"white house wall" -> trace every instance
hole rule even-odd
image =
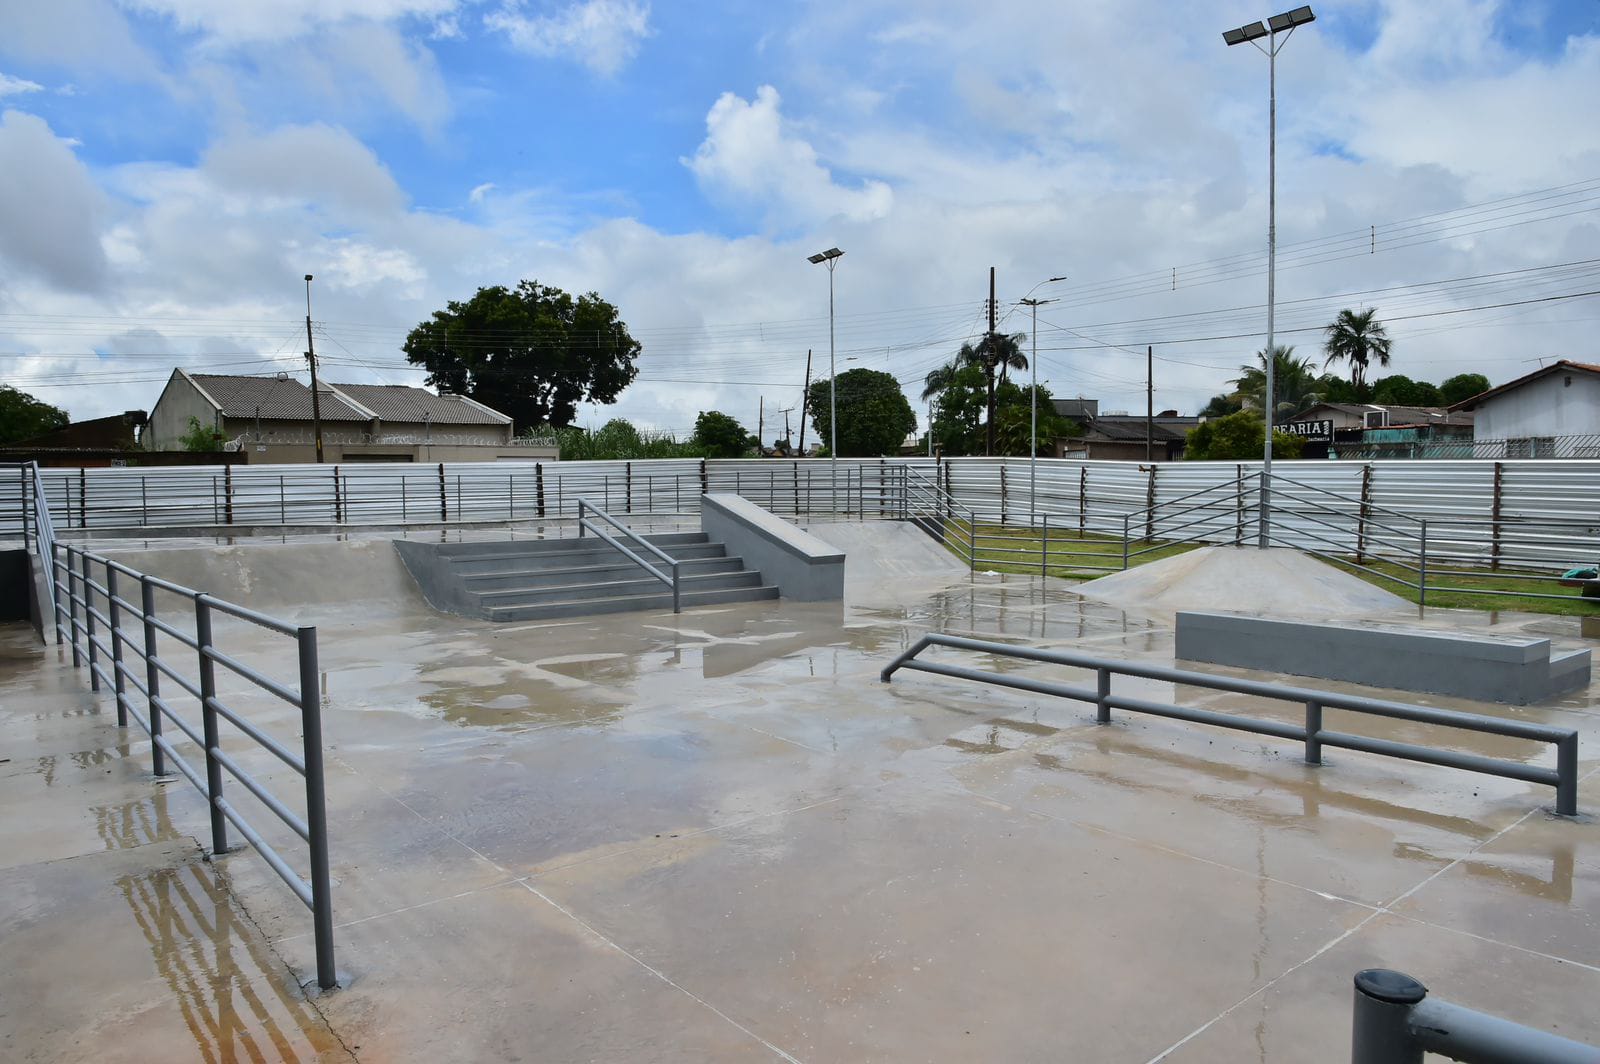
[[[1512,439],[1600,434],[1600,376],[1579,371],[1552,374],[1482,402],[1476,407],[1475,436],[1479,439]]]

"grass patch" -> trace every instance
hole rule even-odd
[[[1120,537],[1051,527],[1048,534],[1047,576],[1084,581],[1122,570],[1123,544]],[[1031,575],[1041,574],[1040,550],[1047,542],[1041,529],[980,523],[976,529],[976,568],[980,570]],[[1156,540],[1131,542],[1128,547],[1128,568],[1134,567],[1185,553],[1201,544],[1175,544]],[[949,522],[955,544],[964,552],[969,533],[966,522]]]
[[[1426,601],[1428,607],[1468,609],[1487,611],[1518,611],[1570,616],[1600,615],[1600,600],[1581,596],[1580,589],[1561,587],[1552,580],[1532,581],[1509,576],[1502,571],[1480,568],[1464,569],[1453,567],[1456,571],[1448,574],[1429,571]],[[1375,574],[1380,573],[1415,582],[1416,574],[1401,566],[1380,560],[1367,562],[1365,568],[1355,566],[1351,561],[1332,561],[1333,566],[1412,602],[1419,602],[1419,591]],[[1486,594],[1482,592],[1507,592],[1511,594]],[[1529,572],[1523,575],[1548,575]]]

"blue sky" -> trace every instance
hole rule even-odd
[[[668,3],[643,0],[62,0],[46,5],[0,0],[0,376],[86,416],[152,403],[172,365],[246,372],[297,370],[300,274],[317,274],[315,315],[337,378],[416,382],[397,353],[404,331],[445,300],[524,277],[607,296],[645,344],[644,373],[615,412],[664,429],[687,429],[698,410],[793,406],[808,349],[826,348],[826,282],[803,255],[841,245],[839,355],[915,382],[980,327],[989,265],[997,266],[1010,329],[1022,323],[1013,303],[1045,276],[1069,274],[1041,316],[1041,374],[1058,394],[1100,395],[1112,409],[1141,403],[1143,343],[1158,344],[1160,406],[1195,409],[1261,344],[1265,210],[1265,61],[1247,47],[1225,48],[1219,31],[1271,13],[1246,4],[998,2]],[[1592,343],[1597,272],[1572,265],[1599,258],[1600,144],[1600,3],[1364,0],[1317,4],[1318,22],[1296,33],[1280,58],[1280,235],[1307,248],[1279,277],[1290,340],[1313,352],[1317,317],[1368,298],[1394,319],[1398,371],[1431,381],[1468,368],[1504,380],[1548,357],[1600,358]],[[1372,227],[1374,255],[1332,255],[1337,239]]]

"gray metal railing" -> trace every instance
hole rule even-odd
[[[1427,988],[1413,977],[1387,969],[1366,969],[1355,975],[1351,1064],[1421,1064],[1429,1052],[1469,1064],[1600,1064],[1600,1048],[1573,1041],[1550,1033],[1427,996]]]
[[[86,661],[92,692],[113,691],[119,728],[134,720],[151,740],[154,775],[162,777],[172,765],[207,798],[213,854],[229,853],[228,824],[232,825],[313,913],[318,986],[327,989],[337,985],[321,726],[317,637],[315,626],[297,626],[174,583],[144,574],[121,563],[67,544],[56,544],[51,557],[57,604],[56,643],[69,640],[73,667]],[[220,648],[213,623],[215,613],[239,619],[294,640],[299,675],[293,686],[277,681]],[[219,697],[217,666],[298,709],[302,746],[297,753],[267,733]],[[304,778],[305,814],[302,818],[222,747],[224,721]],[[225,795],[225,771],[309,846],[309,876],[301,877]],[[175,595],[192,609],[193,634],[159,614],[156,593]],[[203,720],[199,728],[179,714],[162,688],[167,679],[198,702]],[[204,751],[203,772],[184,758],[164,729],[169,722]],[[194,652],[195,675],[186,674],[172,655],[162,653],[157,641],[163,635]],[[129,666],[129,657],[142,661],[143,670]],[[138,603],[124,594],[138,586]],[[138,622],[137,631],[125,627],[125,621]]]
[[[899,499],[894,511],[895,515],[912,522],[966,561],[970,569],[976,569],[978,550],[978,525],[975,513],[957,501],[951,493],[913,468],[902,466],[897,470]]]
[[[1230,677],[1175,668],[1118,661],[1070,651],[1045,650],[929,632],[882,670],[880,679],[887,683],[898,669],[908,669],[1095,704],[1097,723],[1110,723],[1113,708],[1303,742],[1305,763],[1322,764],[1322,746],[1343,748],[1555,787],[1557,814],[1577,816],[1578,731],[1553,726]],[[1338,709],[1375,716],[1552,744],[1556,747],[1557,767],[1553,768],[1324,729],[1323,709]],[[1303,705],[1304,724],[1235,715],[1112,694],[1111,679],[1116,674],[1249,695]],[[1087,688],[915,659],[930,645],[1091,670],[1097,675],[1096,689]]]
[[[671,589],[674,613],[681,613],[681,563],[592,502],[580,499],[578,505],[578,526],[580,539],[588,532],[593,534],[611,546]],[[618,530],[626,537],[660,560],[667,568],[663,570],[623,544],[586,516],[591,513]]]
[[[1209,486],[1124,515],[1122,522],[1122,568],[1127,569],[1132,561],[1147,554],[1185,545],[1229,543],[1237,547],[1244,542],[1246,530],[1254,521],[1248,515],[1259,508],[1260,474],[1253,472],[1247,475],[1241,472],[1234,480]],[[1249,501],[1253,489],[1258,502],[1252,505]],[[1142,542],[1144,546],[1132,550],[1134,541]]]

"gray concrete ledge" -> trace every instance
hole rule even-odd
[[[724,543],[730,553],[741,556],[749,568],[760,570],[765,583],[779,587],[781,597],[801,601],[830,601],[844,598],[845,553],[736,494],[717,493],[702,495],[702,529],[714,540]]]
[[[1477,636],[1392,626],[1322,624],[1225,613],[1179,612],[1176,616],[1175,658],[1348,682],[1406,691],[1423,692],[1525,706],[1589,685],[1590,651],[1553,651],[1549,639]]]

